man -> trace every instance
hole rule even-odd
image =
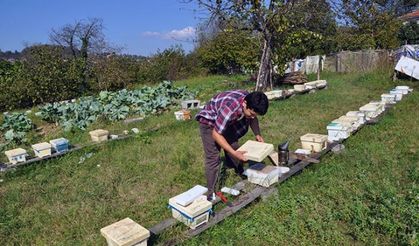
[[[220,152],[222,147],[225,153],[225,166],[234,167],[237,174],[241,175],[243,171],[242,162],[247,161],[244,152],[236,151],[239,147],[238,140],[247,133],[249,126],[259,142],[264,142],[260,132],[257,116],[266,114],[269,104],[268,100],[265,94],[261,92],[255,92],[249,93],[243,90],[236,90],[234,91],[228,91],[220,93],[214,96],[208,103],[195,117],[200,124],[200,133],[203,144],[205,156],[205,173],[207,181],[208,194],[207,196],[208,200],[214,199],[213,192],[214,194],[220,163]]]

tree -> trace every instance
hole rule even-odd
[[[398,35],[399,41],[400,39],[400,44],[418,44],[419,42],[419,24],[418,24],[414,22],[410,22],[402,26]]]
[[[284,62],[279,58],[284,58],[277,53],[282,51],[291,45],[290,37],[302,37],[306,34],[315,34],[301,26],[293,24],[302,22],[299,17],[306,18],[311,15],[316,13],[316,11],[307,12],[304,16],[294,15],[295,19],[290,18],[295,7],[304,5],[309,1],[289,0],[271,0],[267,1],[253,0],[184,0],[188,2],[196,1],[200,7],[207,9],[211,14],[210,19],[218,19],[220,23],[230,22],[238,24],[236,29],[243,29],[255,32],[262,39],[260,60],[256,85],[256,90],[261,91],[266,90],[272,83],[273,59],[277,62]],[[282,67],[282,64],[277,65]]]
[[[99,17],[86,20],[79,20],[72,24],[68,24],[58,29],[52,29],[50,36],[51,43],[70,49],[72,58],[75,60],[80,60],[81,67],[81,72],[84,76],[84,84],[83,82],[84,89],[88,89],[88,76],[89,54],[92,53],[94,54],[109,53],[119,50],[110,46],[105,40],[103,21]]]

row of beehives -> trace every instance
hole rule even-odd
[[[65,152],[69,150],[69,141],[64,138],[57,138],[59,139],[54,139],[48,142],[43,142],[35,144],[31,146],[36,158],[44,158],[50,156],[54,153],[61,153]],[[5,151],[5,155],[6,155],[8,159],[10,164],[14,164],[22,162],[26,162],[26,160],[29,155],[25,149],[21,148],[17,148],[11,150]],[[108,140],[109,138],[113,139],[117,139],[119,135],[110,135],[108,130],[98,129],[89,132],[90,137],[93,142],[102,142]],[[138,133],[140,131],[136,128],[131,129],[134,133]],[[124,134],[128,134],[128,130],[124,130]]]
[[[300,93],[307,92],[313,90],[326,88],[327,86],[327,81],[325,80],[318,80],[310,82],[309,82],[302,84],[294,85],[294,89],[282,90],[273,90],[265,93],[269,100],[280,99],[291,96],[292,95],[296,93]]]
[[[385,106],[395,104],[400,101],[403,97],[405,95],[412,91],[408,86],[398,86],[389,92],[381,95],[381,101],[373,101],[359,108],[359,111],[349,111],[347,114],[336,119],[327,125],[328,135],[314,134],[307,134],[301,137],[302,145],[303,149],[313,152],[318,152],[327,147],[327,142],[333,142],[343,140],[347,138],[355,131],[367,122],[374,119],[384,112]]]

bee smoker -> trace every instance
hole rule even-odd
[[[287,141],[278,145],[278,164],[281,166],[286,166],[288,165],[289,155],[289,148],[288,150],[289,145],[289,141]]]

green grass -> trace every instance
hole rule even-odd
[[[228,219],[197,237],[181,242],[188,245],[226,245],[343,244],[418,244],[417,236],[419,216],[418,189],[418,159],[419,117],[417,107],[419,101],[418,84],[408,82],[392,82],[382,74],[352,75],[324,74],[329,83],[329,88],[313,94],[306,94],[282,101],[272,101],[268,114],[260,119],[262,132],[266,141],[276,144],[289,139],[294,149],[299,147],[299,136],[309,132],[325,134],[328,122],[373,100],[379,100],[381,94],[398,84],[407,84],[416,90],[389,111],[377,125],[365,127],[345,142],[346,149],[341,155],[326,155],[320,163],[313,166],[278,187],[278,194],[263,202],[254,203]],[[142,134],[132,138],[82,150],[57,159],[22,168],[0,175],[0,245],[48,244],[53,245],[96,245],[105,243],[99,232],[101,228],[127,216],[148,228],[170,216],[170,212],[166,207],[169,198],[197,184],[205,184],[202,148],[198,132],[198,125],[195,121],[179,122],[175,120],[172,110],[159,116],[148,117],[142,122],[127,125],[116,123],[109,125],[100,122],[91,128],[104,127],[114,132],[138,126]],[[244,78],[209,77],[176,82],[200,90],[199,98],[206,101],[217,91],[235,88],[252,88],[252,84],[240,82]],[[181,232],[187,229],[181,223],[162,234],[157,244],[174,237],[182,238]],[[65,135],[72,140],[81,143],[88,141],[87,133],[76,132]],[[79,159],[87,153],[93,153],[92,157],[81,163]],[[229,184],[237,182],[238,178],[233,175],[228,180]],[[249,133],[242,142],[253,137]]]

